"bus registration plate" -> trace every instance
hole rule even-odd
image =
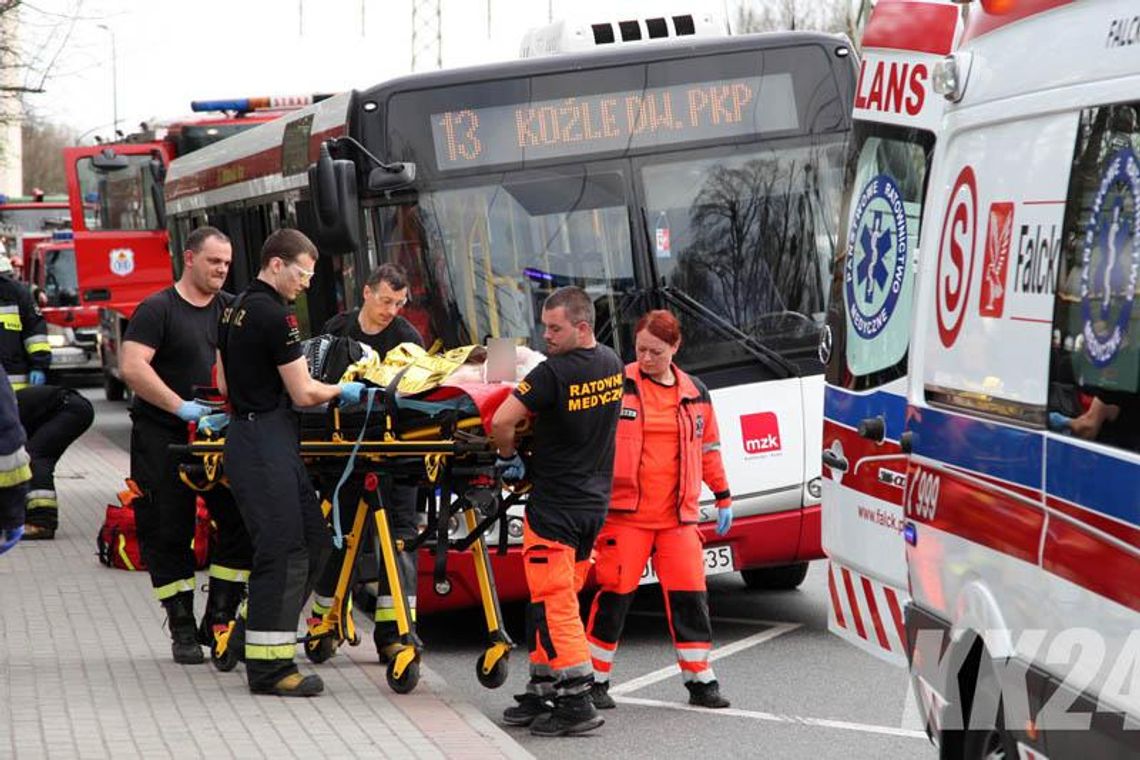
[[[735,570],[731,547],[727,545],[706,547],[703,551],[705,572],[706,576],[732,572]],[[659,582],[652,558],[646,565],[641,576],[640,585],[653,584]]]

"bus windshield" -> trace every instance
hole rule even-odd
[[[836,222],[842,182],[843,141],[839,139],[811,146],[759,147],[716,157],[686,158],[645,166],[640,174],[645,194],[644,216],[658,282],[704,308],[680,310],[687,348],[681,359],[695,371],[723,364],[729,356],[741,354],[740,340],[722,328],[727,325],[794,361],[812,360],[826,309],[826,290],[836,246]]]
[[[617,298],[634,287],[625,177],[618,171],[586,167],[574,171],[507,175],[501,184],[424,192],[419,198],[421,221],[431,263],[428,267],[445,280],[434,285],[445,294],[458,342],[482,342],[487,336],[525,338],[536,346],[542,346],[540,316],[543,299],[559,286],[577,284],[593,296],[601,321],[614,311]]]
[[[127,167],[109,170],[97,168],[90,157],[80,158],[76,164],[81,196],[84,204],[84,219],[87,230],[156,230],[161,229],[154,203],[153,187],[155,179],[150,170],[151,155],[125,155]]]

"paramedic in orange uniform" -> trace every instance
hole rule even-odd
[[[588,571],[591,552],[604,521],[612,484],[615,437],[623,385],[621,359],[607,346],[597,343],[594,333],[595,308],[588,294],[576,286],[561,287],[546,298],[541,315],[548,358],[532,370],[497,410],[491,423],[500,458],[497,464],[505,481],[520,480],[526,469],[516,450],[516,426],[532,413],[535,417],[530,466],[533,489],[527,501],[523,541],[524,569],[530,596],[527,625],[530,672],[526,693],[516,697],[518,704],[504,710],[504,722],[518,726],[529,725],[532,733],[545,736],[579,735],[604,723],[591,702],[593,671],[577,598]]]
[[[587,633],[595,676],[592,695],[595,706],[603,710],[616,706],[608,692],[611,669],[624,622],[646,564],[652,553],[665,602],[667,619],[690,704],[711,708],[729,707],[708,662],[711,633],[698,505],[702,479],[714,493],[718,510],[717,535],[725,535],[732,523],[732,502],[721,456],[718,428],[707,387],[672,364],[682,339],[678,322],[671,312],[657,309],[642,316],[635,329],[636,362],[625,366],[625,388],[618,430],[610,513],[596,543],[596,577],[599,587],[590,610]]]

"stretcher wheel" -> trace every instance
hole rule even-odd
[[[228,672],[234,669],[237,665],[239,661],[239,655],[233,647],[228,647],[224,653],[218,654],[216,646],[211,650],[211,660],[216,669],[222,672]]]
[[[494,689],[501,686],[506,682],[509,672],[508,658],[504,655],[494,664],[488,673],[484,672],[483,667],[484,655],[480,655],[477,659],[475,665],[477,681],[484,687],[490,689]]]
[[[338,647],[338,643],[335,637],[331,634],[307,641],[304,648],[306,655],[311,662],[316,663],[322,663],[330,659],[336,654]]]
[[[386,679],[389,686],[393,691],[399,694],[406,694],[412,692],[418,684],[420,676],[420,666],[418,660],[409,663],[399,678],[394,675],[395,665],[395,660],[389,662],[386,671]]]

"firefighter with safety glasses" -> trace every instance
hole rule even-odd
[[[294,662],[298,621],[312,582],[332,546],[331,535],[299,452],[299,422],[289,403],[306,408],[337,399],[343,406],[359,403],[364,387],[361,383],[324,384],[312,378],[302,352],[300,331],[290,303],[308,287],[319,255],[315,246],[303,233],[286,228],[272,233],[262,246],[259,275],[223,314],[219,328],[219,382],[233,407],[224,450],[224,468],[254,545],[247,617],[236,626],[229,646],[242,646],[251,692],[284,696],[315,696],[324,690],[319,675],[301,675]]]

